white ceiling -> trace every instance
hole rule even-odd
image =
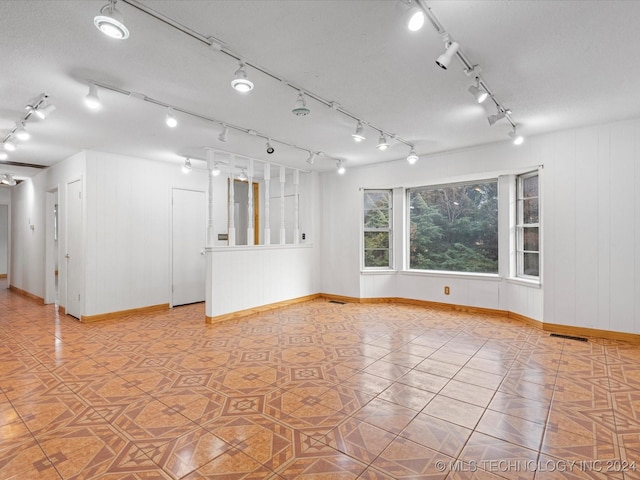
[[[334,169],[335,160],[319,159],[312,168],[306,162],[308,153],[278,144],[278,139],[343,160],[351,167],[405,158],[410,148],[395,141],[385,153],[375,149],[379,132],[366,127],[367,140],[358,145],[350,138],[357,122],[309,98],[310,115],[298,118],[291,113],[297,94],[291,87],[249,67],[246,71],[256,86],[250,94],[240,95],[229,86],[238,62],[150,16],[125,0],[117,4],[132,35],[124,42],[107,38],[94,27],[93,18],[107,0],[0,0],[0,37],[3,71],[0,80],[0,132],[3,137],[23,115],[27,101],[45,91],[58,109],[45,120],[28,120],[32,140],[21,143],[8,161],[50,166],[85,148],[180,163],[184,155],[204,159],[206,146],[294,167],[322,170]],[[394,0],[142,0],[142,4],[202,35],[219,39],[228,49],[308,91],[337,103],[363,120],[412,143],[420,155],[506,140],[510,125],[504,121],[490,127],[485,117],[496,108],[477,105],[466,89],[472,83],[456,60],[446,72],[433,62],[444,51],[441,38],[429,22],[418,34],[405,29],[403,8]],[[472,62],[482,65],[485,80],[502,104],[510,108],[523,134],[529,135],[640,116],[637,20],[640,16],[640,1],[427,1],[435,15]],[[171,130],[164,125],[165,110],[158,105],[102,89],[98,91],[104,106],[100,112],[90,112],[82,103],[92,80],[141,94],[214,119],[251,129],[274,139],[275,154],[267,156],[263,139],[232,131],[226,144],[217,140],[220,125],[178,113],[179,127]],[[37,173],[37,169],[0,164],[0,172],[15,173],[20,179]]]

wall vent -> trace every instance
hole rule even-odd
[[[579,341],[586,342],[588,341],[588,339],[584,337],[573,336],[569,335],[565,335],[561,334],[551,333],[550,336],[553,337],[561,338],[566,339]]]

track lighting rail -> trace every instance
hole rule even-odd
[[[302,147],[292,143],[263,134],[251,129],[236,125],[196,112],[192,111],[176,105],[173,105],[158,99],[150,97],[142,93],[130,91],[102,82],[92,80],[87,83],[94,84],[103,89],[108,90],[126,96],[134,98],[168,109],[202,120],[219,125],[223,128],[231,129],[249,135],[258,137],[265,140],[309,153],[313,151],[311,149]],[[345,160],[322,153],[322,156],[328,159],[338,161],[343,161]]]
[[[136,0],[121,0],[121,1],[158,20],[173,28],[214,49],[252,68],[269,77],[286,85],[297,92],[303,91],[304,95],[328,107],[353,120],[358,121],[387,136],[394,139],[396,142],[401,143],[413,149],[415,145],[395,134],[363,120],[357,115],[345,109],[337,102],[328,100],[300,86],[286,80],[279,75],[258,64],[248,61],[240,55],[234,52],[230,49],[221,41],[211,36],[206,36],[201,34],[190,28],[185,26],[147,6]]]
[[[495,96],[493,92],[480,73],[474,75],[474,77],[478,79],[478,84],[486,91],[498,110],[498,112],[505,112],[505,116],[504,116],[514,129],[517,129],[517,124],[512,120],[510,112]],[[449,35],[446,30],[435,15],[425,0],[414,0],[424,11],[431,24],[442,37],[448,39]],[[474,71],[475,66],[466,56],[460,46],[456,52],[456,56],[463,66],[465,73]]]

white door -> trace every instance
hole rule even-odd
[[[67,286],[66,299],[66,313],[79,319],[81,318],[82,310],[81,295],[82,283],[82,198],[81,181],[77,180],[67,185],[67,227],[66,231],[67,241],[67,247],[65,256],[66,262],[66,282]]]
[[[205,301],[205,258],[204,249],[206,241],[206,199],[205,192],[177,189],[173,189],[172,198],[172,305],[175,306]]]

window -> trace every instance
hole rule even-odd
[[[540,254],[539,241],[539,178],[538,172],[532,172],[517,177],[517,202],[516,225],[516,269],[518,277],[539,279]]]
[[[364,208],[363,227],[364,241],[364,268],[392,268],[392,262],[391,247],[392,243],[392,190],[364,190]]]
[[[498,208],[497,179],[476,182],[412,188],[408,190],[409,220],[409,269],[417,269],[456,272],[498,273]]]

